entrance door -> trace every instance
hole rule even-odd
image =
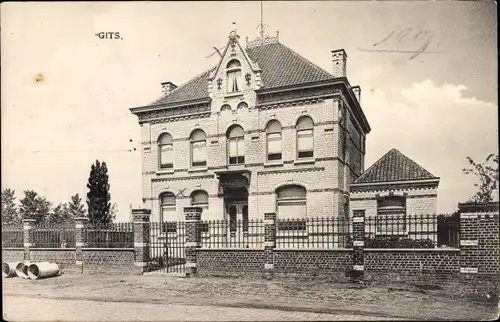
[[[226,205],[226,210],[229,222],[229,233],[231,237],[235,237],[248,234],[248,201],[228,201]]]

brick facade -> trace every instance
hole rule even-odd
[[[350,208],[352,213],[356,210],[365,210],[366,216],[372,217],[377,215],[377,200],[378,196],[383,196],[389,194],[390,191],[397,195],[406,195],[406,214],[410,215],[431,214],[437,214],[437,193],[438,185],[434,184],[422,186],[423,185],[413,185],[409,183],[402,185],[396,185],[392,188],[390,184],[375,186],[375,185],[361,189],[357,188],[351,189],[350,196]]]

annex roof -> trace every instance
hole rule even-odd
[[[381,182],[402,181],[424,180],[429,179],[439,179],[414,161],[396,149],[392,149],[384,155],[355,180],[354,184],[371,183]]]

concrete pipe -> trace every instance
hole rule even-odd
[[[26,262],[22,262],[16,265],[16,275],[24,279],[29,279],[28,272],[29,266],[33,263],[30,261],[24,261]],[[49,263],[47,262],[42,262],[45,263]]]
[[[57,276],[60,272],[60,269],[57,263],[34,263],[30,265],[29,264],[28,274],[29,278],[33,280],[37,280],[37,279]]]
[[[12,263],[3,263],[2,265],[2,269],[3,277],[13,277],[17,276],[16,271],[16,269],[17,265],[21,262],[14,262]]]
[[[28,275],[27,274],[27,268],[26,270],[26,274],[24,271],[25,267],[31,264],[30,263],[29,261],[25,261],[27,262],[22,262],[17,264],[15,269],[17,276],[18,276],[24,279],[29,279]]]

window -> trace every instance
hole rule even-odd
[[[174,194],[169,192],[165,192],[167,193],[163,193],[160,197],[160,221],[163,222],[176,219],[176,198]]]
[[[301,218],[305,218],[307,214],[306,207],[306,190],[304,187],[297,185],[289,185],[280,188],[276,190],[277,198],[277,210],[278,218],[282,219]]]
[[[228,131],[227,135],[228,139],[228,147],[229,163],[230,165],[235,164],[244,164],[245,160],[245,156],[244,131],[241,126],[236,125],[236,126],[231,127]]]
[[[398,235],[405,234],[406,230],[405,213],[405,204],[406,202],[405,197],[399,196],[389,196],[377,199],[377,235]]]
[[[203,208],[203,213],[207,213],[209,206],[209,198],[208,193],[202,190],[195,190],[191,195],[191,205],[194,206]]]
[[[221,108],[221,112],[227,111],[231,111],[231,106],[228,104],[224,104]]]
[[[160,136],[158,140],[159,156],[159,165],[160,169],[172,169],[173,167],[174,154],[173,151],[173,139],[171,135],[167,133],[165,133]]]
[[[280,123],[275,120],[271,120],[268,124],[266,128],[267,144],[267,160],[269,161],[282,160],[282,128]]]
[[[314,145],[313,134],[313,120],[307,116],[302,116],[297,122],[296,128],[297,134],[297,158],[312,158],[313,156]]]
[[[241,102],[237,105],[237,109],[241,109],[248,108],[248,104],[245,102]]]
[[[204,131],[198,129],[198,130],[193,131],[190,137],[191,147],[191,165],[194,167],[204,167],[207,165],[206,140],[206,135]]]
[[[231,60],[227,65],[227,92],[239,92],[241,88],[241,65],[239,61],[237,60]]]

